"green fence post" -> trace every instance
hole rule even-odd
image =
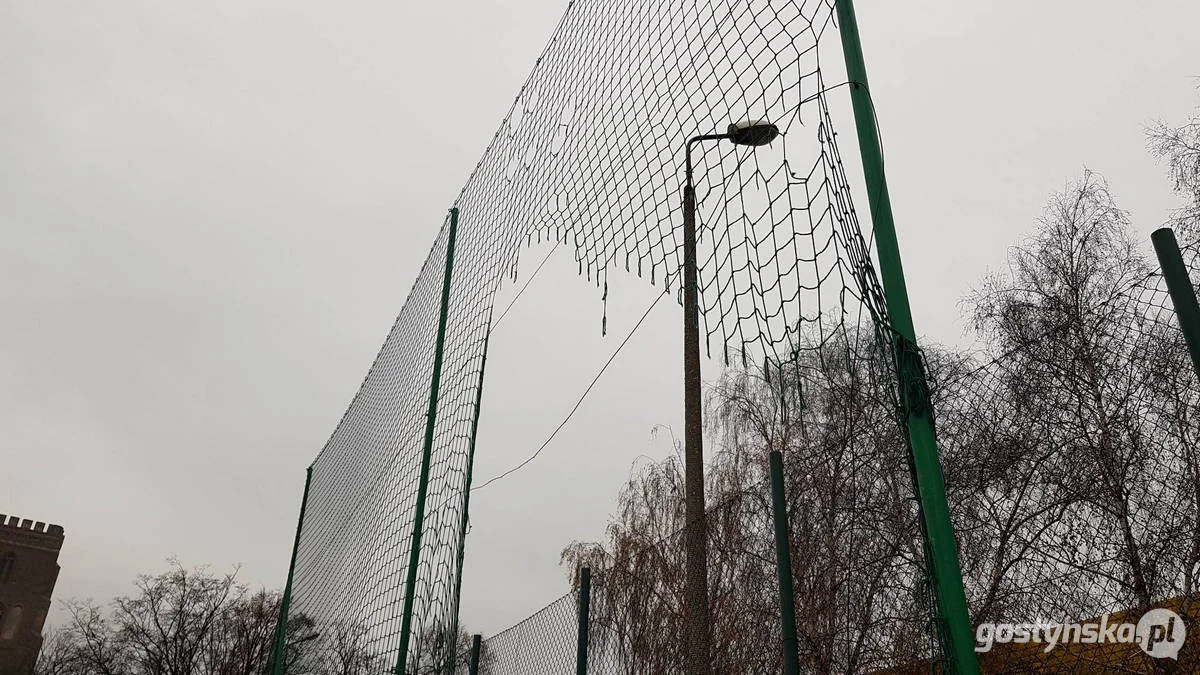
[[[481,635],[475,634],[472,638],[472,643],[469,667],[469,675],[478,675],[481,647]]]
[[[892,348],[895,355],[902,410],[907,426],[910,454],[928,554],[926,563],[929,569],[941,620],[938,631],[951,671],[972,675],[979,672],[971,624],[935,436],[928,383],[917,346],[884,170],[883,158],[852,0],[837,0],[836,5],[856,127],[888,315],[894,332]]]
[[[410,640],[417,568],[419,557],[435,427],[438,398],[449,304],[458,214],[458,208],[451,208],[447,241],[446,260],[439,321],[436,338],[430,398],[427,415],[423,454],[414,517],[411,548],[407,573],[398,658],[395,672],[399,675],[405,675],[407,666],[407,653]]]
[[[1191,357],[1195,371],[1200,377],[1200,310],[1193,286],[1183,261],[1176,237],[1172,229],[1163,227],[1153,232],[1151,237],[1173,305]]]
[[[274,643],[268,671],[272,675],[283,675],[286,659],[286,641],[287,623],[289,612],[295,565],[309,491],[313,467],[309,466],[306,471],[306,476],[302,500],[285,587],[281,602]]]
[[[782,455],[776,450],[769,453],[770,470],[778,575],[784,669],[785,675],[799,675],[798,649],[795,618],[794,595],[790,549],[789,527],[784,487]]]
[[[485,335],[471,428],[467,462],[464,479],[463,503],[457,564],[454,601],[454,630],[450,633],[457,636],[458,626],[458,613],[460,608],[462,572],[465,550],[465,541],[469,519],[469,502],[473,472],[473,462],[475,451],[488,346],[490,341],[491,317],[489,316],[488,331]],[[453,663],[456,659],[457,641],[451,641],[449,662]]]
[[[579,598],[577,653],[577,675],[587,675],[588,649],[589,616],[590,610],[590,586],[591,572],[590,567],[582,567],[581,572]]]

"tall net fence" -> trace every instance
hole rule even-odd
[[[870,232],[862,232],[840,156],[830,100],[845,78],[822,67],[824,53],[841,62],[833,5],[828,0],[675,2],[664,0],[578,0],[572,2],[459,197],[453,251],[450,221],[444,224],[402,310],[355,398],[312,466],[310,493],[296,558],[291,613],[318,626],[337,626],[379,667],[405,663],[411,672],[450,667],[458,659],[457,610],[475,424],[493,302],[502,283],[516,275],[522,250],[535,242],[551,241],[569,248],[603,300],[609,273],[636,274],[679,299],[681,276],[681,190],[684,141],[695,134],[722,132],[732,120],[770,119],[783,133],[771,146],[755,149],[725,143],[705,143],[695,150],[701,331],[706,353],[727,363],[785,360],[850,341],[888,323],[870,255]],[[446,317],[446,342],[431,443],[426,449],[425,435],[443,276],[452,254],[454,263]],[[400,655],[404,605],[411,596],[413,623],[407,652]],[[417,568],[409,566],[417,510],[424,515]],[[428,496],[418,507],[419,478],[425,451],[429,456]]]
[[[1030,339],[984,361],[948,350],[929,351],[939,433],[963,570],[984,673],[1168,673],[1200,670],[1200,648],[1186,642],[1175,657],[1151,657],[1140,642],[1138,621],[1149,610],[1170,609],[1193,640],[1200,628],[1198,520],[1200,388],[1161,274],[1132,263],[1102,286],[1118,291],[1084,302],[1086,321],[1046,313],[1044,322],[1027,321]],[[709,473],[708,550],[714,629],[714,662],[722,672],[782,672],[781,614],[764,447],[782,450],[799,662],[803,673],[940,673],[937,645],[930,637],[928,596],[922,592],[919,523],[903,482],[904,444],[893,421],[882,415],[872,377],[886,377],[876,349],[866,339],[858,345],[832,342],[775,370],[772,378],[755,369],[732,370],[711,389],[709,413],[717,448]],[[604,542],[572,545],[564,554],[564,564],[592,568],[587,673],[683,673],[683,542],[680,465],[670,460],[639,471],[622,492],[621,507]],[[484,642],[478,674],[573,672],[577,662],[579,583],[571,591],[526,620]],[[1192,240],[1182,250],[1192,279],[1200,278],[1200,244]],[[803,399],[803,416],[792,415]]]
[[[826,66],[841,54],[829,0],[747,1],[574,0],[455,203],[378,357],[315,463],[294,572],[291,612],[368,673],[404,665],[410,674],[461,671],[467,648],[457,624],[468,495],[485,355],[496,293],[516,273],[524,248],[547,240],[568,248],[604,302],[609,273],[636,275],[680,298],[683,147],[690,135],[723,131],[731,120],[769,119],[783,132],[775,144],[756,149],[711,142],[695,150],[701,335],[708,355],[729,366],[705,415],[721,448],[709,468],[709,557],[714,659],[720,672],[773,672],[779,669],[779,620],[764,448],[783,451],[800,659],[804,669],[819,672],[922,672],[944,668],[900,408],[891,330],[871,257],[872,237],[856,214],[833,123],[844,76]],[[1200,558],[1197,386],[1158,276],[1135,265],[1105,283],[1122,291],[1072,302],[997,302],[992,323],[997,355],[983,363],[933,349],[923,356],[935,382],[933,402],[969,603],[976,623],[1080,622],[1169,604],[1195,629],[1192,601]],[[571,553],[594,568],[591,672],[681,673],[684,524],[681,467],[669,461],[630,483],[606,541]],[[569,672],[576,629],[573,592],[485,645],[487,673]],[[1046,651],[993,637],[982,663],[988,672],[1153,672],[1163,663],[1126,644],[1106,651],[1081,643]],[[431,397],[436,337],[451,259],[443,363],[436,397]],[[404,606],[411,600],[413,622],[407,649],[401,647]],[[417,514],[423,516],[416,567],[410,567]],[[428,457],[427,496],[419,503],[422,466]]]

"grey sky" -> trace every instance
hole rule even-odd
[[[242,2],[177,3],[0,1],[0,373],[0,511],[63,524],[67,534],[56,598],[124,593],[135,573],[160,569],[166,555],[223,568],[240,561],[246,582],[276,586],[283,582],[305,468],[337,423],[398,311],[448,208],[491,136],[564,8],[563,2],[392,3]],[[1144,150],[1143,126],[1154,120],[1181,121],[1200,101],[1197,3],[859,1],[858,10],[918,331],[942,342],[963,342],[957,302],[1026,233],[1048,195],[1087,166],[1103,173],[1144,236],[1176,205],[1163,171]],[[598,539],[635,457],[662,458],[671,446],[650,428],[680,420],[679,307],[663,302],[623,352],[571,424],[535,463],[473,497],[462,619],[485,634],[505,628],[566,590],[557,552],[572,539]],[[498,329],[489,356],[476,476],[485,479],[515,464],[542,443],[654,296],[640,280],[610,277],[609,336],[601,339],[599,295],[560,250]],[[525,253],[522,284],[544,249]]]

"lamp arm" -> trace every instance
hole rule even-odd
[[[685,145],[685,189],[692,187],[693,181],[693,174],[691,158],[691,150],[693,144],[704,141],[730,139],[731,136],[728,132],[723,134],[712,134],[700,135],[690,138]]]

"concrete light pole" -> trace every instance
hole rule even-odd
[[[684,226],[683,296],[684,313],[685,495],[685,537],[686,571],[685,606],[686,672],[690,675],[711,675],[711,622],[708,599],[706,545],[707,535],[705,508],[703,463],[699,327],[695,208],[691,151],[693,144],[705,141],[727,139],[738,145],[759,146],[769,144],[779,133],[776,126],[764,121],[730,124],[727,133],[695,136],[687,141],[685,147],[685,180],[683,200]]]

